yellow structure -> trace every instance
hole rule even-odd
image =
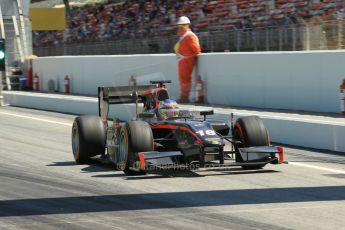
[[[30,8],[29,14],[32,22],[32,30],[65,30],[66,26],[65,8]]]

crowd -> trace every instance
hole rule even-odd
[[[183,15],[188,16],[192,21],[192,29],[197,32],[215,29],[231,30],[236,29],[251,29],[257,27],[284,25],[293,23],[297,23],[301,20],[307,20],[316,16],[328,19],[337,18],[337,11],[339,16],[339,11],[344,5],[343,0],[324,0],[319,3],[313,3],[308,0],[220,0],[216,1],[204,0],[143,0],[137,1],[131,0],[117,3],[99,4],[86,6],[79,8],[72,8],[68,16],[68,27],[66,31],[34,31],[33,36],[34,46],[42,46],[63,43],[71,43],[95,41],[108,41],[120,39],[155,37],[169,36],[177,33],[174,24],[177,18]]]

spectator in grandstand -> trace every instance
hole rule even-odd
[[[149,38],[173,35],[176,19],[183,15],[188,16],[192,21],[197,32],[211,32],[216,30],[220,30],[224,31],[237,29],[236,33],[251,31],[265,27],[281,27],[286,28],[293,24],[316,22],[315,17],[321,17],[323,21],[338,19],[345,19],[345,4],[335,0],[299,0],[289,1],[285,0],[279,1],[258,0],[248,1],[221,1],[199,0],[195,1],[179,0],[158,0],[150,1],[146,0],[132,1],[122,1],[109,0],[108,3],[87,5],[80,7],[72,7],[68,16],[68,29],[65,31],[37,31],[33,32],[34,47],[59,45],[63,43],[76,43],[102,41],[115,41],[120,39],[137,38]],[[219,16],[217,14],[226,12],[225,15]]]
[[[175,44],[175,52],[177,57],[178,63],[178,72],[180,84],[180,97],[177,103],[189,103],[189,96],[191,88],[192,73],[197,61],[197,56],[201,53],[201,49],[198,37],[191,31],[190,26],[190,21],[188,17],[183,16],[178,19],[176,24],[178,28],[179,41]]]
[[[341,20],[345,18],[345,7],[343,8],[338,9],[336,13],[337,15],[337,19]]]

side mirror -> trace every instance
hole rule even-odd
[[[205,111],[200,111],[200,115],[203,116],[210,115],[214,115],[214,110],[207,110]]]
[[[204,116],[204,120],[206,120],[206,116],[209,115],[213,115],[214,114],[214,110],[208,110],[204,111],[200,111],[200,115],[203,116]]]

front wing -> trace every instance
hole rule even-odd
[[[244,162],[238,162],[226,163],[222,164],[214,163],[206,164],[202,166],[199,164],[199,168],[205,167],[210,168],[228,167],[237,166],[241,166],[263,164],[279,164],[286,163],[284,160],[284,152],[283,147],[269,146],[258,146],[260,147],[239,148],[239,152]],[[175,169],[182,165],[185,170],[186,168],[186,164],[181,164],[176,163],[175,158],[183,156],[183,153],[179,151],[153,151],[149,152],[137,152],[137,160],[130,169],[135,171],[155,169],[166,169],[173,168]],[[228,156],[224,155],[224,160],[228,160]],[[274,157],[276,153],[278,153],[278,157]],[[194,169],[197,167],[189,167]]]

